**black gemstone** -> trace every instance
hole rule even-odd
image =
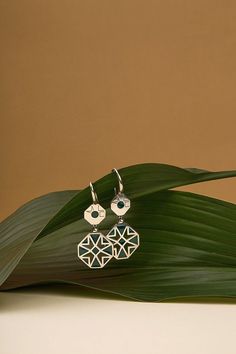
[[[121,207],[122,209],[125,205],[123,201],[120,201],[117,203],[117,207],[121,209]]]
[[[99,214],[98,211],[93,211],[91,214],[93,218],[97,218]]]

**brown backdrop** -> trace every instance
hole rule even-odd
[[[197,167],[216,170],[225,169],[235,169],[235,121],[236,105],[235,94],[236,72],[236,1],[200,0],[196,1],[182,0],[38,0],[2,0],[0,4],[1,44],[1,182],[0,190],[1,204],[0,217],[5,217],[25,201],[48,191],[81,188],[105,174],[113,167],[117,168],[143,162],[162,162],[187,167]],[[236,202],[235,179],[193,186],[189,189]]]

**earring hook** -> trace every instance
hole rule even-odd
[[[98,204],[98,199],[97,194],[94,189],[93,185],[90,181],[90,187],[92,198],[94,204]]]
[[[115,167],[114,169],[113,167],[112,172],[115,172],[117,176],[119,185],[119,189],[118,193],[122,193],[124,192],[124,188],[122,179],[119,173]],[[116,188],[114,188],[115,192],[116,194]]]

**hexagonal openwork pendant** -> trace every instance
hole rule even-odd
[[[91,268],[102,268],[112,259],[113,255],[113,245],[102,233],[98,232],[90,232],[78,245],[78,255],[79,259],[83,261],[85,264]]]
[[[126,259],[130,257],[138,247],[140,243],[139,238],[139,234],[130,226],[126,223],[122,222],[117,224],[110,230],[106,236],[110,242],[112,242],[114,250],[114,257],[117,259]]]

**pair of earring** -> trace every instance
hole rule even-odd
[[[97,195],[91,182],[90,181],[90,186],[93,203],[84,212],[84,218],[93,226],[93,230],[88,234],[85,237],[78,245],[78,258],[82,261],[89,267],[95,269],[104,267],[113,257],[119,260],[129,258],[138,247],[139,245],[139,234],[129,225],[124,221],[123,216],[129,209],[131,204],[130,201],[124,193],[124,186],[119,172],[115,168],[111,172],[115,172],[118,178],[118,184],[119,188],[115,196],[111,202],[111,209],[118,217],[118,221],[107,234],[105,237],[98,229],[98,225],[103,221],[106,216],[106,210],[99,204]]]

